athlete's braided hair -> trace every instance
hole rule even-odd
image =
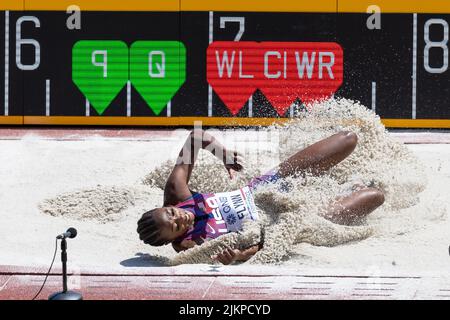
[[[160,232],[159,227],[156,222],[154,218],[154,214],[158,209],[158,207],[147,212],[146,211],[138,222],[137,232],[138,232],[140,240],[144,241],[144,243],[154,246],[160,246],[164,245],[169,242],[160,238]]]

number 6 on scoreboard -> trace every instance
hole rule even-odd
[[[17,20],[16,25],[16,63],[17,67],[21,70],[35,70],[39,67],[40,63],[40,46],[39,42],[33,39],[25,39],[21,38],[21,29],[22,23],[26,21],[33,22],[38,29],[40,26],[40,22],[38,18],[34,16],[22,16]],[[35,47],[35,62],[30,65],[26,65],[22,64],[21,57],[21,49],[23,45],[31,45]]]

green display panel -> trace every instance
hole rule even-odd
[[[72,51],[72,77],[74,82],[78,88],[90,102],[93,108],[101,115],[106,109],[112,101],[126,84],[129,76],[129,68],[128,49],[126,44],[121,41],[96,41],[80,41],[75,44]]]
[[[186,51],[184,45],[177,41],[138,41],[132,44],[130,51],[130,79],[133,86],[139,93],[154,113],[159,115],[184,82],[186,77]]]

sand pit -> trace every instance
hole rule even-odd
[[[149,183],[150,173],[166,161],[173,158],[183,142],[186,132],[170,136],[164,141],[125,141],[95,138],[78,141],[59,141],[30,137],[19,140],[1,140],[0,169],[2,179],[0,200],[3,222],[0,226],[3,241],[0,245],[1,264],[30,265],[47,265],[53,249],[53,236],[60,233],[70,226],[76,226],[80,236],[69,244],[73,266],[93,266],[107,269],[152,266],[151,256],[175,257],[171,247],[152,248],[139,242],[136,233],[136,221],[143,212],[162,204],[162,191],[157,184]],[[340,116],[345,121],[335,124],[331,114],[328,122],[322,121],[320,130],[316,131],[317,123],[299,124],[290,127],[291,131],[277,128],[280,147],[275,153],[280,158],[337,130],[350,129],[357,132],[360,138],[360,145],[353,155],[319,180],[312,178],[298,187],[309,192],[301,193],[296,202],[308,201],[312,207],[319,208],[315,204],[347,191],[353,179],[382,188],[387,194],[386,204],[371,215],[361,226],[371,226],[374,232],[367,239],[336,246],[318,246],[305,242],[289,247],[289,259],[281,261],[285,268],[315,268],[375,270],[401,269],[416,272],[435,270],[445,271],[449,268],[448,249],[450,225],[447,214],[449,204],[445,192],[450,184],[450,147],[429,145],[405,146],[393,141],[375,121],[356,126],[347,121],[356,115],[349,112]],[[208,170],[208,176],[217,178],[212,185],[196,184],[200,191],[226,190],[229,186],[225,170]],[[269,168],[258,164],[253,166],[237,183],[243,181],[255,171],[264,171]],[[235,132],[229,138],[245,141],[250,134]],[[253,137],[266,136],[265,130],[253,131]],[[247,150],[246,154],[250,160],[257,150]],[[267,158],[275,158],[265,150]],[[162,177],[164,170],[159,170],[158,177]],[[167,150],[166,154],[153,150]],[[27,234],[26,238],[17,234]]]

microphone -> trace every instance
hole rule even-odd
[[[56,237],[57,239],[61,239],[61,257],[62,267],[63,287],[63,291],[54,293],[50,297],[49,295],[49,300],[82,300],[82,295],[76,292],[72,291],[68,291],[67,284],[67,243],[66,238],[75,238],[77,234],[77,229],[70,227],[66,232],[61,234]]]
[[[61,234],[56,237],[56,239],[74,238],[75,238],[77,234],[77,230],[75,228],[71,227],[66,232]]]

